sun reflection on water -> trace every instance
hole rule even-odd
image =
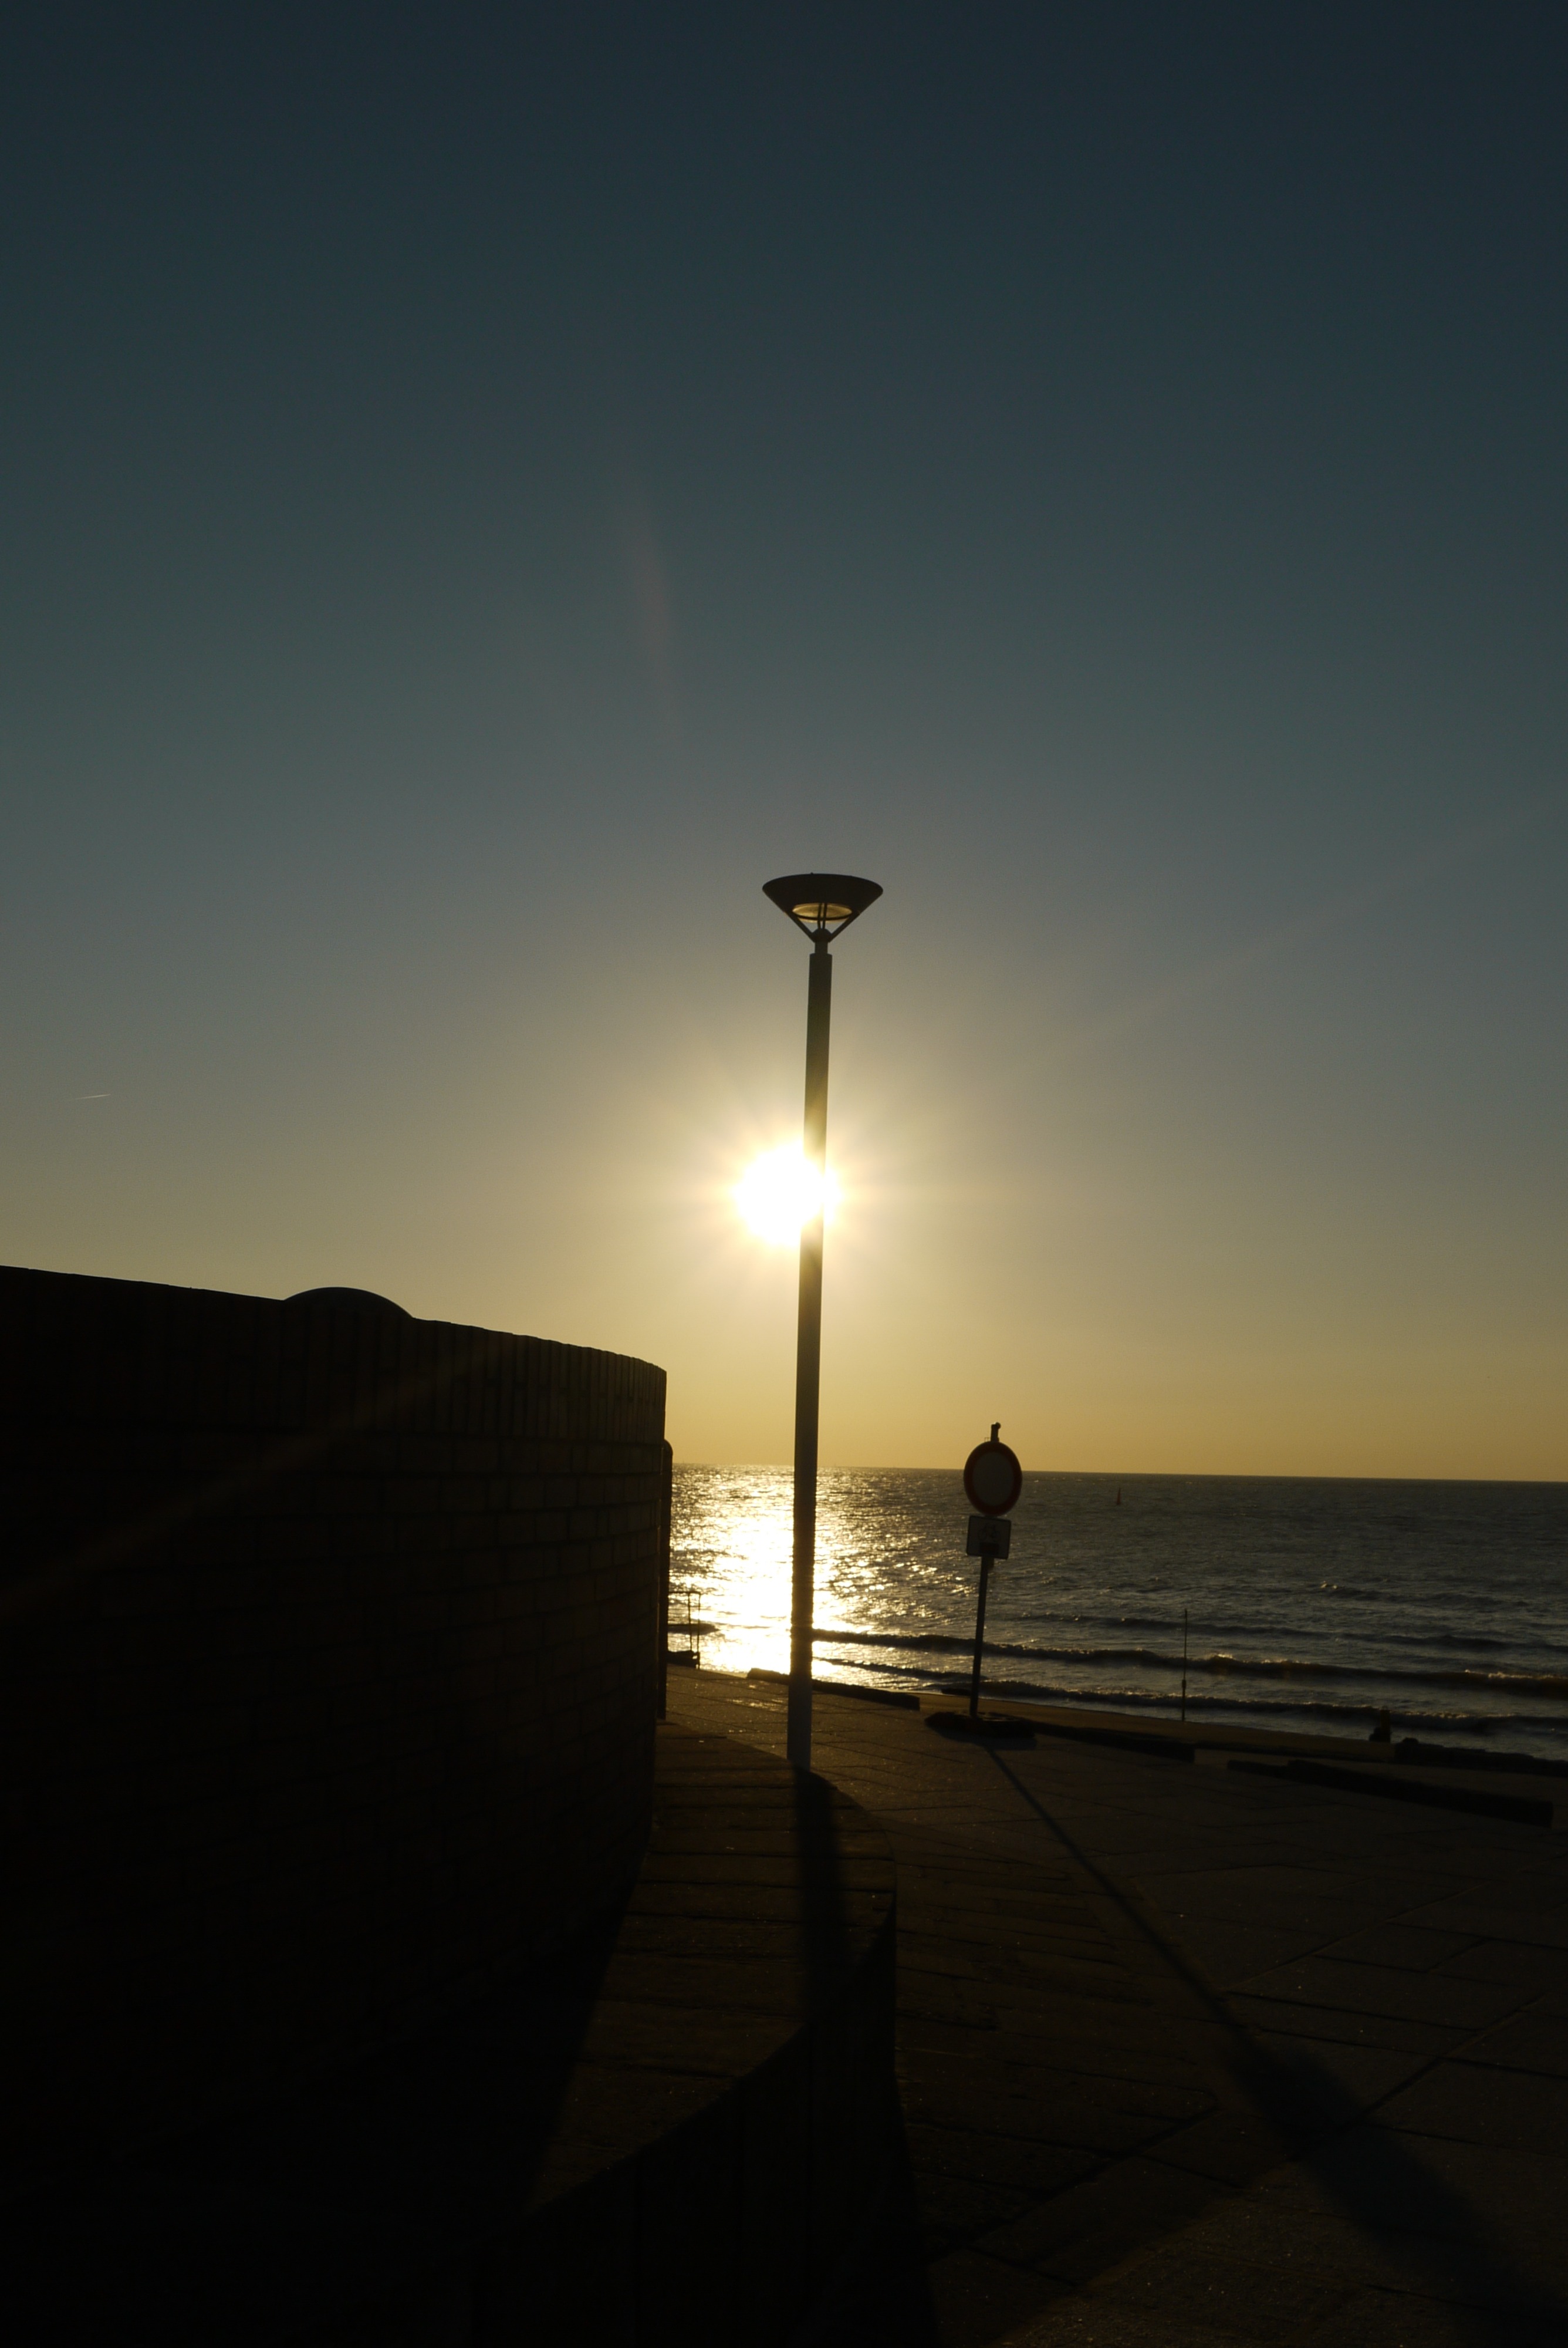
[[[1179,1708],[1190,1612],[1187,1709],[1194,1717],[1364,1734],[1385,1704],[1412,1735],[1494,1734],[1524,1749],[1568,1752],[1568,1587],[1563,1566],[1568,1488],[1376,1485],[1280,1479],[1054,1475],[1029,1475],[1015,1514],[1011,1560],[993,1576],[987,1622],[986,1684],[1049,1701],[1172,1712]],[[968,1507],[957,1470],[828,1470],[818,1480],[815,1676],[894,1689],[963,1689],[972,1650],[978,1568],[964,1553]],[[703,1665],[733,1673],[787,1669],[794,1478],[788,1467],[677,1468],[671,1581],[692,1592]],[[677,1648],[685,1606],[671,1607]]]
[[[793,1533],[793,1473],[788,1468],[682,1468],[677,1478],[671,1565],[671,1584],[690,1591],[705,1665],[726,1672],[787,1669]],[[819,1484],[815,1612],[817,1633],[875,1632],[894,1618],[905,1632],[945,1628],[968,1581],[960,1540],[934,1538],[922,1512],[890,1502],[887,1476],[825,1472]],[[837,1657],[829,1649],[816,1653],[817,1675],[890,1680],[894,1674],[861,1657]],[[959,1510],[964,1505],[956,1475],[910,1480],[952,1485]]]

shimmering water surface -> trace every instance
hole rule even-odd
[[[992,1576],[985,1669],[989,1684],[1020,1696],[1164,1714],[1178,1710],[1184,1608],[1189,1621],[1187,1717],[1364,1735],[1383,1705],[1399,1732],[1568,1756],[1568,1486],[1036,1474],[1029,1477],[1014,1516],[1013,1557]],[[825,1473],[819,1485],[817,1676],[911,1689],[967,1685],[979,1563],[963,1556],[968,1509],[957,1471],[852,1471]],[[788,1468],[677,1467],[671,1582],[692,1592],[704,1663],[730,1671],[786,1667],[793,1485]]]

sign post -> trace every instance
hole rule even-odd
[[[964,1489],[976,1513],[969,1518],[967,1553],[980,1558],[976,1630],[968,1711],[969,1722],[979,1723],[985,1622],[989,1575],[998,1559],[1005,1559],[1010,1552],[1010,1522],[1008,1516],[1020,1496],[1022,1483],[1021,1465],[1012,1449],[999,1441],[999,1422],[992,1424],[989,1441],[973,1449],[964,1468]]]

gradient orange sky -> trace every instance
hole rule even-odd
[[[281,1295],[321,1282],[369,1286],[419,1313],[636,1352],[666,1365],[679,1457],[782,1461],[791,1450],[794,1262],[741,1226],[730,1193],[752,1157],[799,1133],[806,953],[760,886],[804,867],[866,872],[886,890],[836,954],[823,1434],[826,1464],[955,1465],[994,1418],[1033,1468],[1568,1478],[1565,571],[1563,20],[1549,12],[937,9],[893,41],[876,11],[355,11],[331,1],[254,26],[182,7],[40,16],[1,82],[11,359],[5,477],[5,927],[0,1253],[13,1262]]]

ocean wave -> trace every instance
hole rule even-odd
[[[1243,1715],[1296,1721],[1364,1730],[1380,1709],[1370,1702],[1337,1703],[1322,1697],[1293,1702],[1277,1698],[1218,1695],[1188,1690],[1186,1716]],[[1178,1701],[1174,1694],[1114,1686],[1094,1687],[992,1677],[985,1682],[985,1693],[993,1700],[1027,1698],[1071,1709],[1158,1712],[1168,1717],[1176,1714]],[[1489,1738],[1502,1731],[1517,1733],[1532,1727],[1562,1730],[1557,1720],[1542,1723],[1526,1715],[1479,1714],[1427,1708],[1399,1707],[1393,1715],[1401,1732],[1423,1729]],[[954,1676],[938,1682],[940,1693],[968,1694],[969,1680]]]
[[[1188,1689],[1187,1718],[1250,1720],[1280,1727],[1295,1724],[1326,1734],[1363,1735],[1380,1708],[1372,1698],[1343,1703],[1326,1697],[1224,1694]],[[1123,1684],[1091,1685],[989,1675],[984,1692],[992,1700],[1036,1701],[1069,1710],[1122,1712],[1173,1718],[1179,1700],[1173,1691],[1130,1687]],[[1481,1739],[1526,1736],[1559,1750],[1563,1746],[1566,1727],[1561,1716],[1520,1712],[1483,1713],[1416,1706],[1392,1707],[1398,1731]],[[926,1670],[917,1665],[880,1664],[868,1667],[862,1684],[896,1684],[958,1696],[968,1694],[969,1678]]]
[[[985,1673],[993,1688],[1059,1703],[1109,1705],[1146,1720],[1176,1715],[1184,1616],[1190,1607],[1189,1718],[1365,1733],[1382,1706],[1409,1733],[1568,1750],[1568,1487],[1129,1477],[1123,1509],[1107,1515],[1107,1478],[1030,1476],[1015,1522],[1013,1563],[992,1584]],[[825,1471],[819,1498],[819,1667],[825,1675],[911,1690],[968,1674],[974,1620],[974,1569],[961,1560],[963,1505],[954,1472]],[[691,1584],[706,1662],[779,1661],[787,1644],[789,1470],[676,1468],[672,1579]]]
[[[1421,1667],[1288,1656],[1248,1656],[1225,1651],[1189,1656],[1138,1646],[1047,1645],[987,1641],[983,1652],[989,1658],[1091,1664],[1112,1663],[1174,1674],[1271,1679],[1348,1680],[1568,1701],[1568,1674],[1456,1665]],[[973,1639],[944,1632],[817,1632],[814,1634],[816,1647],[849,1646],[954,1653],[972,1653]]]

